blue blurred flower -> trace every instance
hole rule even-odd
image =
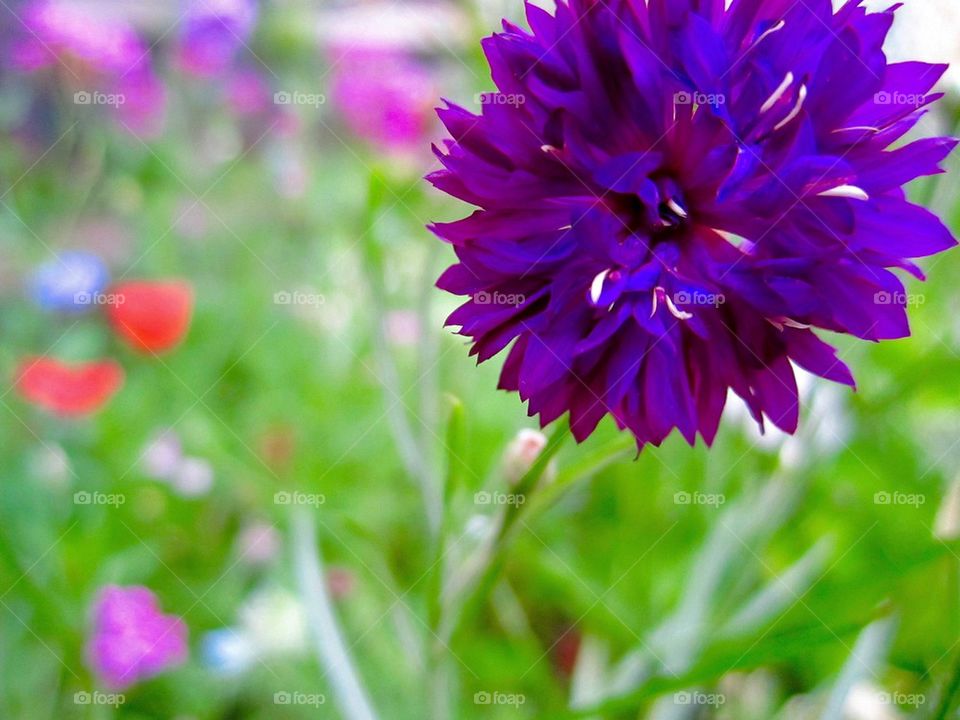
[[[87,311],[96,304],[96,296],[101,294],[109,281],[109,272],[101,259],[94,254],[78,251],[71,251],[60,254],[52,260],[42,264],[34,272],[29,282],[29,291],[32,298],[43,308],[47,310],[76,313]]]
[[[219,675],[228,676],[235,676],[241,674],[251,666],[255,658],[255,651],[252,643],[245,633],[232,628],[222,628],[207,633],[203,636],[201,644],[201,654],[204,665]]]

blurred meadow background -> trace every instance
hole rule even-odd
[[[492,0],[333,2],[198,0],[192,3],[78,0],[54,12],[50,3],[2,1],[0,12],[0,526],[0,717],[219,720],[246,718],[625,718],[750,720],[956,718],[960,686],[960,319],[957,305],[960,253],[926,262],[929,283],[910,285],[914,338],[867,348],[834,338],[859,380],[859,391],[808,382],[798,436],[760,435],[731,407],[714,448],[688,448],[679,437],[641,453],[608,421],[581,447],[542,435],[516,397],[495,391],[501,358],[476,368],[463,342],[442,326],[456,302],[432,286],[454,255],[424,227],[467,210],[431,191],[421,177],[435,167],[429,144],[440,137],[432,110],[442,96],[477,110],[479,93],[493,89],[478,44],[504,16],[521,19],[521,3]],[[915,0],[890,52],[949,61],[960,33],[953,5]],[[948,174],[914,186],[911,193],[958,227],[957,177]],[[949,132],[957,123],[957,98],[948,78],[947,99],[926,121]],[[125,652],[156,654],[155,662],[120,671]]]

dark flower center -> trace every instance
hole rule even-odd
[[[652,245],[665,241],[675,239],[677,235],[683,233],[689,222],[690,208],[679,185],[669,176],[664,175],[647,179],[635,193],[609,193],[612,200],[609,205],[625,224],[624,231],[636,236],[647,237]]]

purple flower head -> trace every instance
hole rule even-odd
[[[480,116],[451,104],[438,112],[453,138],[435,151],[444,168],[428,177],[439,189],[481,208],[465,219],[431,227],[455,249],[458,260],[437,282],[440,288],[469,299],[448,320],[474,341],[472,352],[482,362],[510,346],[499,387],[518,392],[544,425],[568,411],[574,436],[583,441],[607,413],[644,443],[660,444],[676,427],[692,445],[698,432],[709,445],[716,434],[729,389],[741,397],[762,429],[765,418],[788,433],[799,424],[795,365],[821,377],[854,386],[850,371],[814,332],[815,328],[875,341],[909,335],[904,287],[892,268],[923,276],[910,259],[932,255],[957,244],[940,219],[906,200],[901,186],[917,177],[940,172],[939,164],[957,143],[949,138],[924,139],[890,150],[940,95],[929,93],[946,66],[911,62],[889,65],[881,48],[894,11],[869,14],[854,0],[834,12],[830,0],[718,0],[566,0],[552,14],[528,4],[529,32],[509,23],[483,44],[498,91],[482,97]]]
[[[386,152],[405,152],[420,147],[434,121],[432,108],[436,94],[432,74],[411,56],[403,51],[364,47],[335,54],[331,91],[335,105],[346,123],[357,136]]]
[[[155,595],[147,588],[135,586],[131,587],[107,586],[101,590],[94,607],[93,629],[87,645],[87,657],[91,666],[108,688],[122,689],[183,663],[187,656],[187,627],[179,617],[162,614]]]
[[[24,31],[13,49],[13,63],[22,70],[31,71],[52,65],[59,60],[63,62],[78,61],[96,72],[123,73],[140,63],[148,51],[133,29],[125,22],[112,20],[96,15],[88,6],[67,0],[40,0],[26,5],[22,17]]]
[[[60,254],[55,258],[40,265],[33,273],[28,283],[30,294],[39,306],[46,310],[73,313],[79,313],[91,310],[97,303],[97,295],[103,292],[109,280],[109,273],[103,261],[94,254],[78,251],[69,251]]]
[[[256,24],[258,9],[255,0],[189,0],[187,11],[180,34],[178,54],[181,67],[187,71],[199,76],[215,75],[227,68],[240,48],[244,46],[252,34]]]

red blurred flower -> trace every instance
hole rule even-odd
[[[564,677],[571,677],[574,671],[582,640],[582,635],[576,628],[572,627],[564,631],[555,643],[553,649],[553,662],[558,672]]]
[[[184,339],[191,321],[193,306],[193,291],[191,286],[183,281],[148,282],[144,280],[120,284],[112,289],[111,294],[115,300],[107,306],[108,319],[118,336],[136,350],[151,353],[161,353],[172,349]]]
[[[104,406],[122,386],[124,381],[124,370],[115,362],[109,360],[71,364],[47,357],[25,358],[18,366],[15,383],[20,394],[29,402],[62,417],[75,417],[95,412]]]

